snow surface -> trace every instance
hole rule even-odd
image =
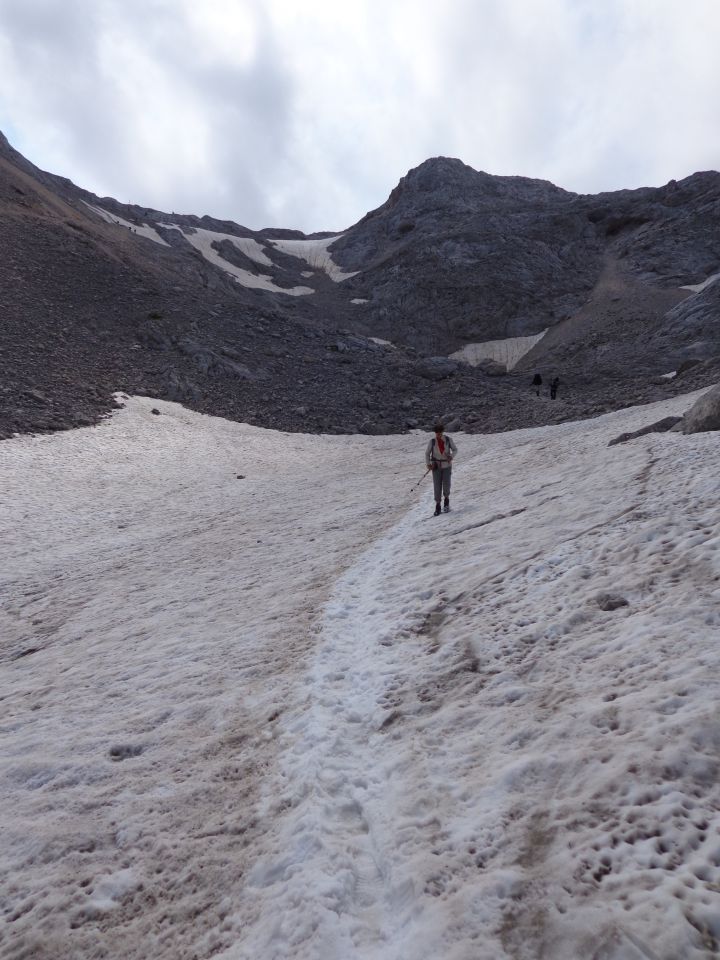
[[[312,288],[304,286],[296,286],[289,288],[278,286],[269,275],[263,274],[258,275],[237,266],[226,260],[212,244],[225,240],[230,241],[238,249],[251,259],[262,265],[272,265],[272,261],[267,257],[261,244],[251,238],[241,238],[236,236],[199,228],[188,231],[175,224],[162,224],[163,228],[179,230],[191,245],[201,252],[204,258],[219,267],[232,276],[243,286],[296,296],[311,294],[315,292]]]
[[[720,276],[720,272],[708,276],[705,280],[700,283],[692,285],[684,285],[679,289],[686,289],[696,293],[701,292],[717,280]]]
[[[352,304],[364,304],[369,302],[370,301],[366,298],[353,298],[351,301]]]
[[[547,331],[543,330],[540,334],[534,335],[468,344],[451,355],[451,358],[462,360],[474,366],[488,359],[494,360],[505,364],[508,371],[512,369],[526,353],[527,353],[540,341]]]
[[[165,402],[138,397],[99,427],[0,443],[0,620],[4,700],[0,736],[2,956],[45,959],[65,957],[345,960],[534,960],[697,960],[717,955],[720,932],[720,719],[717,711],[720,613],[719,450],[716,434],[653,434],[608,449],[608,439],[689,407],[694,397],[681,397],[587,421],[493,436],[459,436],[451,514],[432,519],[429,481],[410,494],[421,473],[425,436],[341,437],[286,435],[202,416]]]
[[[147,224],[138,225],[130,222],[98,206],[90,204],[86,201],[82,201],[86,206],[97,214],[107,222],[125,227],[138,235],[143,236],[161,245],[170,246],[159,234],[155,229]]]
[[[296,240],[292,239],[269,239],[268,242],[282,252],[305,261],[316,270],[324,271],[334,282],[341,282],[355,275],[360,271],[346,272],[334,262],[328,248],[343,235],[340,234],[323,239]]]

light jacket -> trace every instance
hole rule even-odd
[[[457,453],[457,448],[455,443],[449,435],[443,435],[443,439],[445,447],[444,453],[441,454],[436,442],[435,435],[430,440],[426,448],[425,455],[426,467],[431,467],[433,463],[437,463],[441,469],[450,466]]]

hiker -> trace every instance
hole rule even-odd
[[[434,427],[434,435],[430,440],[426,448],[425,457],[427,469],[433,471],[433,480],[435,503],[435,517],[441,513],[441,496],[444,496],[444,512],[449,512],[450,506],[449,499],[451,483],[452,462],[457,452],[456,445],[450,436],[444,434],[444,424],[437,422]]]
[[[535,388],[536,396],[540,397],[540,389],[542,385],[543,381],[540,373],[536,373],[533,378],[532,383],[533,387]]]
[[[558,386],[560,381],[558,376],[555,376],[550,383],[550,395],[551,399],[555,399],[557,395]]]

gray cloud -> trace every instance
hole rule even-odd
[[[489,172],[544,177],[570,189],[586,192],[659,183],[720,164],[720,131],[715,120],[720,84],[720,69],[714,46],[720,24],[717,0],[634,0],[445,0],[366,0],[348,5],[319,0],[109,0],[0,0],[0,123],[30,159],[101,194],[166,209],[232,218],[253,228],[276,224],[309,230],[344,228],[382,201],[400,176],[429,155],[448,154]]]

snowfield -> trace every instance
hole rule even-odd
[[[0,443],[0,612],[3,706],[0,736],[2,957],[266,960],[702,960],[720,950],[720,534],[718,524],[720,457],[717,435],[652,434],[608,449],[609,439],[690,407],[690,396],[582,422],[492,436],[459,436],[451,514],[433,519],[429,479],[411,494],[423,470],[424,436],[338,437],[282,434],[202,416],[170,403],[135,397],[99,427]]]
[[[272,262],[264,252],[264,247],[252,238],[243,238],[202,228],[184,229],[178,225],[166,223],[161,225],[166,229],[178,230],[188,242],[203,255],[207,261],[219,267],[245,287],[265,290],[292,296],[302,296],[314,293],[314,289],[306,286],[281,287],[273,281],[271,276],[264,274],[255,274],[236,265],[225,259],[213,245],[223,241],[229,241],[250,259],[261,265],[272,266]]]

